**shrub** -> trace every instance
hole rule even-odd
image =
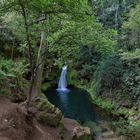
[[[24,80],[23,76],[28,70],[28,65],[24,63],[26,62],[20,61],[15,62],[11,60],[6,60],[2,58],[0,58],[0,85],[2,88],[1,87],[1,92],[7,90],[5,91],[10,92],[10,90],[15,90],[19,92],[21,92],[24,88]]]

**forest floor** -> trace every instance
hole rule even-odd
[[[44,126],[37,122],[35,118],[31,115],[32,116],[29,116],[20,104],[14,103],[13,103],[8,99],[4,97],[0,96],[0,140],[61,140],[60,131],[58,127],[56,128],[48,126]],[[70,138],[70,130],[68,130],[65,134],[65,140],[69,140]],[[68,127],[70,129],[69,126],[73,129],[74,128],[67,123],[66,122],[66,127]]]

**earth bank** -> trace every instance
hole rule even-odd
[[[81,127],[76,121],[69,119],[63,118],[63,115],[61,111],[57,108],[50,104],[44,96],[45,95],[41,95],[41,96],[37,98],[30,108],[28,114],[25,108],[23,103],[21,104],[11,102],[8,98],[1,96],[0,97],[0,140],[63,140],[61,139],[68,140],[91,140],[91,138],[90,129],[86,127]]]

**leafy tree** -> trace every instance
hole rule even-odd
[[[125,46],[123,47],[125,47],[129,50],[133,50],[140,47],[140,14],[139,16],[140,10],[140,4],[139,4],[134,8],[132,8],[128,15],[128,21],[124,22],[123,27],[123,33],[122,37],[123,43],[121,44]]]
[[[110,28],[120,29],[123,22],[123,18],[124,18],[126,13],[131,9],[131,7],[135,6],[139,1],[140,0],[102,0],[94,1],[96,0],[91,0],[92,8],[93,6],[93,12],[95,9],[96,13],[96,14],[99,19],[104,25],[104,26],[108,28],[112,27]]]
[[[122,76],[124,72],[123,64],[121,58],[120,60],[120,56],[116,53],[112,53],[101,61],[100,64],[97,69],[95,73],[96,80],[97,86],[96,84],[97,88],[97,94],[102,93],[103,95],[103,92],[105,89],[110,91],[110,95],[113,96],[112,93],[113,90],[115,90],[120,87],[120,85],[122,81]]]
[[[53,19],[59,16],[60,15],[64,15],[64,19],[69,18],[75,22],[83,21],[85,16],[90,12],[90,9],[86,0],[78,1],[61,0],[57,1],[51,0],[43,0],[45,1],[39,0],[28,1],[22,0],[11,0],[7,1],[3,0],[5,1],[1,1],[1,11],[10,14],[10,18],[8,14],[9,21],[6,22],[8,23],[10,28],[16,29],[17,34],[21,39],[27,48],[25,46],[25,50],[29,49],[28,50],[28,61],[30,65],[31,77],[31,84],[29,92],[28,105],[29,103],[32,95],[35,94],[39,93],[42,79],[43,66],[45,58],[44,52],[45,54],[46,50],[45,43],[46,41],[46,47],[48,44],[50,32],[52,32],[48,29],[51,29],[49,24],[49,20],[50,22],[53,17]],[[41,33],[41,37],[40,45],[39,49],[36,49],[35,45],[36,43],[35,39],[38,38],[40,33]],[[48,39],[44,40],[44,37],[42,38],[43,35],[44,34],[47,33],[47,37]],[[37,50],[38,51],[38,55],[32,53]],[[16,25],[21,25],[17,31]],[[64,22],[61,21],[61,25],[62,24],[66,23],[63,19]],[[36,88],[36,83],[38,83],[38,88]],[[7,14],[3,15],[7,18]],[[40,32],[37,36],[36,32],[37,33]],[[36,59],[36,62],[33,61]],[[41,32],[43,31],[43,34]],[[17,19],[19,20],[14,20]]]

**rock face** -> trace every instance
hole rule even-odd
[[[75,127],[73,131],[73,133],[72,140],[91,140],[91,133],[89,128],[88,127],[84,127],[78,126],[80,127]]]
[[[80,126],[80,124],[76,121],[71,119],[65,118],[63,120],[64,126],[66,130],[69,134],[70,140],[91,140],[91,132],[89,128],[88,127],[84,127]]]
[[[56,108],[55,112],[51,112],[43,111],[39,113],[37,119],[38,117],[38,121],[44,124],[45,124],[56,127],[57,126],[58,126],[61,120],[62,116],[62,114],[60,110]]]
[[[40,123],[45,124],[56,127],[57,126],[58,126],[63,116],[62,112],[57,108],[49,102],[45,96],[46,95],[41,94],[40,97],[39,97],[35,100],[35,104],[38,108],[39,109],[39,113],[37,115],[37,119]]]

